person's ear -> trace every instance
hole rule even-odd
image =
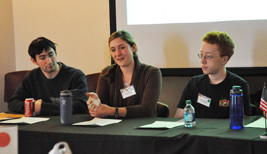
[[[229,57],[228,56],[224,56],[222,57],[223,61],[222,61],[224,65],[226,65],[229,59]]]
[[[38,65],[36,61],[32,58],[29,59],[31,60],[33,64]]]
[[[133,52],[136,52],[136,44],[133,44],[132,49]]]

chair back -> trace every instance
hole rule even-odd
[[[4,102],[7,102],[13,95],[17,89],[18,89],[25,77],[29,72],[29,70],[24,70],[26,71],[20,71],[10,72],[5,75],[4,81],[5,85],[4,90]]]
[[[88,92],[96,92],[97,84],[100,73],[92,73],[94,74],[90,74],[86,75],[88,90]]]

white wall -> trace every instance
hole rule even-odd
[[[15,60],[14,35],[13,22],[12,5],[12,1],[10,0],[0,0],[0,112],[5,111],[7,111],[7,107],[5,103],[4,102],[4,76],[7,72],[14,71],[15,69]]]
[[[40,36],[44,36],[58,44],[57,49],[58,57],[58,61],[61,61],[66,64],[81,69],[86,74],[98,72],[107,65],[110,65],[110,55],[108,49],[108,45],[107,41],[110,33],[109,30],[109,2],[101,0],[92,0],[88,1],[82,0],[43,0],[39,1],[33,0],[13,0],[14,27],[15,37],[16,66],[16,70],[33,69],[31,68],[37,67],[31,63],[27,52],[30,42],[34,39]]]
[[[124,29],[130,32],[133,36],[138,46],[140,61],[162,68],[185,68],[200,67],[200,61],[196,54],[200,51],[202,43],[201,39],[208,31],[223,31],[229,34],[232,38],[236,46],[234,54],[226,66],[229,67],[267,67],[267,61],[266,59],[267,55],[267,20],[243,21],[214,22],[200,23],[170,24],[127,25],[127,19],[126,0],[116,0],[117,30]],[[154,5],[150,7],[144,7],[146,12],[150,13],[152,12],[148,10],[153,8]],[[132,10],[139,11],[140,9],[136,7]],[[225,11],[232,12],[228,7]],[[177,16],[184,16],[184,14],[177,14]],[[178,6],[173,9],[179,9]],[[170,17],[162,15],[166,18]]]
[[[86,74],[99,72],[106,66],[110,64],[110,54],[108,48],[108,38],[110,34],[109,15],[109,1],[99,0],[27,0],[0,0],[0,56],[1,60],[0,73],[0,112],[7,110],[3,100],[4,94],[4,75],[8,72],[22,70],[29,70],[37,67],[31,63],[28,53],[28,47],[32,40],[40,36],[44,36],[58,44],[57,46],[58,60],[63,62],[68,65],[81,69]]]

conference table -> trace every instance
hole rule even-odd
[[[174,122],[180,120],[175,118],[168,118],[152,117],[144,118],[124,119],[119,123],[101,127],[99,126],[76,126],[72,125],[66,126],[60,124],[60,116],[50,116],[48,121],[38,123],[29,125],[18,125],[19,143],[19,154],[37,154],[42,153],[47,154],[53,147],[57,143],[61,141],[67,142],[73,154],[103,154],[107,153],[116,154],[120,153],[149,154],[166,154],[170,153],[181,154],[267,154],[267,139],[260,139],[260,135],[264,132],[264,128],[245,128],[241,130],[233,130],[229,128],[229,119],[206,119],[196,118],[196,127],[192,128],[185,128],[184,126],[180,126],[168,129],[140,129],[139,126],[140,126],[152,123],[156,121],[170,121]],[[87,114],[80,114],[76,115],[73,115],[73,123],[85,121],[94,119]],[[250,116],[245,118],[245,124],[251,123],[259,118],[259,116]]]

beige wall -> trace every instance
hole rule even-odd
[[[28,46],[32,40],[40,36],[46,37],[57,43],[58,61],[61,61],[68,65],[79,68],[87,74],[90,73],[99,72],[104,67],[110,63],[107,40],[109,36],[109,2],[101,0],[92,0],[88,1],[82,0],[44,0],[40,1],[32,0],[13,0],[14,26],[15,35],[16,67],[17,70],[31,69],[35,67],[30,61],[27,52]]]
[[[0,0],[0,25],[1,31],[0,40],[1,71],[1,85],[0,96],[1,100],[0,104],[3,104],[3,77],[6,72],[18,70],[28,70],[37,67],[30,62],[27,50],[29,45],[32,40],[40,36],[46,37],[57,43],[58,61],[61,61],[68,65],[81,69],[86,74],[98,72],[106,66],[110,64],[110,55],[108,49],[108,45],[107,41],[110,33],[109,29],[109,1],[103,0],[50,0],[43,0],[39,1],[33,0]]]
[[[4,75],[8,72],[15,70],[15,58],[14,35],[13,22],[12,5],[12,1],[10,0],[0,0],[0,112],[5,111],[7,111],[6,105],[4,102]]]

